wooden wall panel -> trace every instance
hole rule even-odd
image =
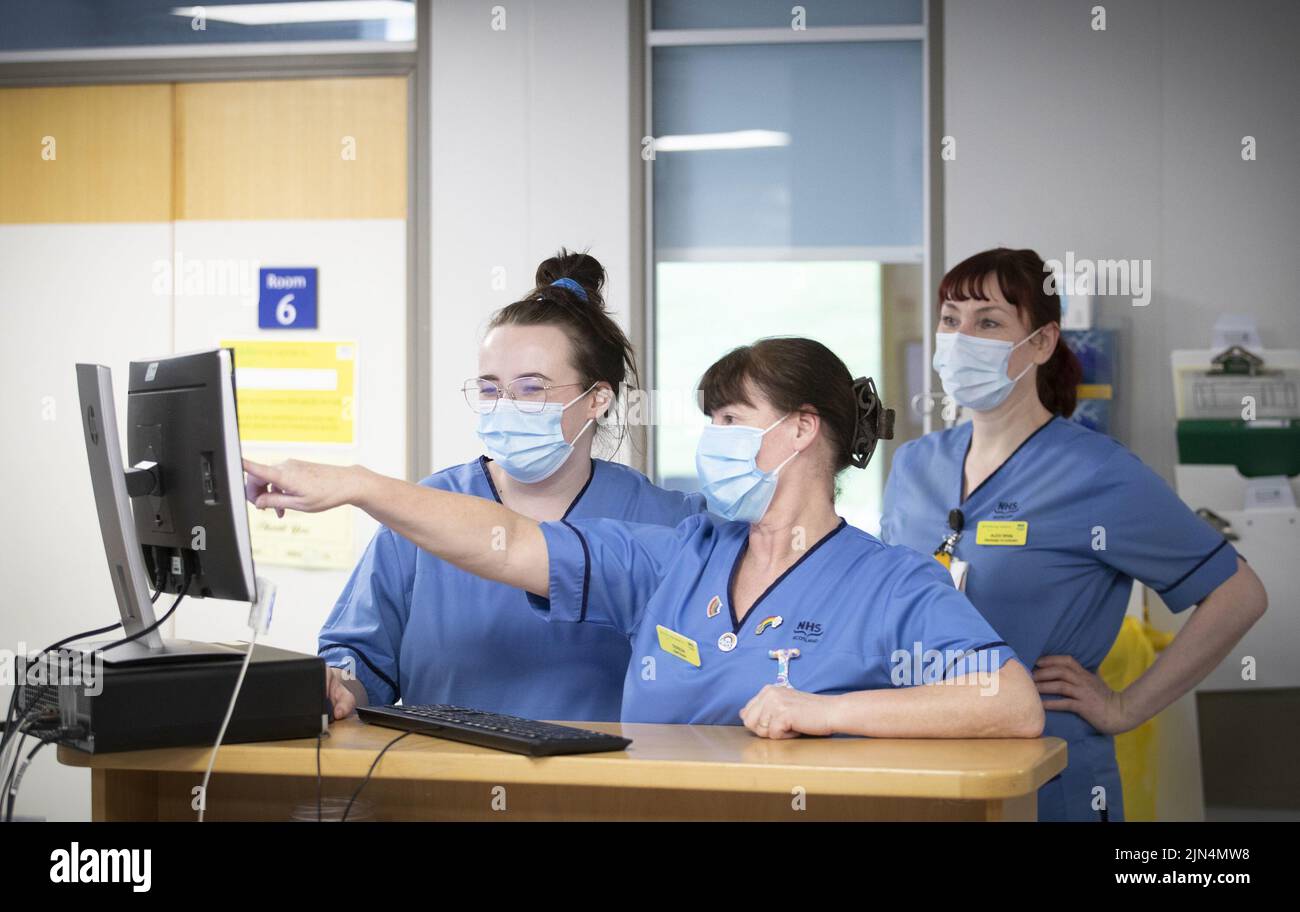
[[[172,85],[165,84],[0,89],[0,223],[168,222],[172,213]]]
[[[176,86],[176,218],[182,220],[357,218],[405,218],[407,197],[407,81],[403,76],[330,79],[245,81],[181,84]]]

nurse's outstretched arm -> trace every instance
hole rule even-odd
[[[421,548],[472,574],[546,596],[548,589],[548,549],[537,522],[512,511],[498,503],[481,498],[439,490],[384,476],[359,466],[336,466],[291,460],[270,467],[244,459],[247,498],[260,509],[292,510],[314,513],[350,503]]]

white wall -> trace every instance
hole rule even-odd
[[[1106,31],[1091,28],[1093,2],[1085,0],[947,0],[944,27],[945,134],[956,138],[957,158],[945,165],[945,259],[948,266],[990,245],[1032,246],[1045,257],[1132,258],[1152,260],[1154,294],[1148,307],[1135,309],[1127,299],[1104,299],[1101,325],[1122,330],[1117,435],[1170,482],[1175,455],[1172,385],[1168,356],[1171,348],[1208,347],[1212,323],[1221,310],[1256,313],[1266,346],[1300,347],[1300,309],[1294,292],[1300,284],[1300,108],[1294,46],[1300,34],[1300,5],[1290,0],[1241,0],[1230,5],[1206,0],[1109,0]],[[1241,139],[1256,136],[1258,160],[1242,161]]]
[[[153,265],[171,258],[171,225],[164,223],[134,224],[60,224],[0,226],[0,403],[4,447],[0,447],[0,477],[6,486],[4,520],[0,525],[0,649],[32,653],[70,634],[115,622],[118,613],[100,536],[81,427],[74,364],[80,362],[102,363],[113,368],[119,425],[126,418],[126,363],[133,358],[172,351],[172,296],[155,292]],[[16,813],[61,820],[89,819],[90,776],[88,771],[57,764],[52,746],[40,754],[26,775]],[[12,688],[5,686],[0,691],[6,709]]]
[[[477,346],[490,313],[531,290],[535,266],[561,246],[589,248],[610,274],[606,303],[628,331],[630,302],[640,291],[632,288],[632,181],[641,161],[630,123],[630,3],[581,0],[530,0],[506,4],[505,30],[493,31],[491,5],[469,0],[435,2],[427,33],[432,43],[432,233],[431,304],[432,463],[436,469],[472,458],[481,453],[472,418],[459,391],[464,380],[477,374]],[[501,276],[503,287],[493,288],[494,274]]]

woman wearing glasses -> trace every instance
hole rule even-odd
[[[525,594],[512,586],[476,577],[419,548],[386,526],[376,533],[320,633],[319,651],[330,665],[328,688],[335,719],[345,718],[360,703],[454,704],[533,718],[571,720],[617,720],[630,649],[626,638],[604,627],[550,624],[527,610]],[[702,509],[702,498],[658,489],[634,469],[591,457],[593,441],[622,384],[637,385],[632,346],[603,306],[604,269],[593,256],[563,250],[537,267],[535,290],[494,314],[479,352],[479,376],[465,382],[464,394],[487,455],[423,479],[421,486],[494,501],[538,522],[605,517],[670,527]],[[480,543],[483,550],[504,549],[511,543],[489,528]]]

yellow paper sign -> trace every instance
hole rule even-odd
[[[696,667],[700,667],[700,657],[696,641],[684,636],[661,625],[656,625],[660,647],[665,651],[683,660]]]
[[[1017,545],[1022,546],[1026,544],[1028,523],[1023,521],[982,521],[978,523],[976,541],[977,545]]]
[[[357,350],[356,342],[328,341],[299,341],[227,340],[220,345],[234,349],[235,379],[240,440],[255,443],[300,443],[353,444],[355,419],[355,365]]]

